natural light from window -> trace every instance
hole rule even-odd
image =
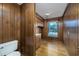
[[[58,37],[58,25],[57,21],[53,22],[48,22],[48,36],[51,37]]]

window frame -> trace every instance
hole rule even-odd
[[[55,21],[49,21],[47,24],[48,32],[47,36],[48,34],[48,37],[53,38],[58,38],[59,36],[59,22],[54,20]],[[57,37],[53,36],[49,36],[49,23],[51,23],[52,22],[57,22],[57,27],[58,31],[57,32]]]

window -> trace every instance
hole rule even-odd
[[[58,22],[56,21],[54,22],[48,22],[48,36],[51,37],[58,37]]]

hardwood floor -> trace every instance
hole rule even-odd
[[[41,48],[38,48],[36,52],[36,56],[68,56],[69,55],[64,45],[61,41],[51,41],[53,42],[49,41],[43,41],[40,47]]]

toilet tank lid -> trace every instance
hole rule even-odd
[[[18,40],[14,40],[14,41],[7,42],[2,44],[0,44],[0,49],[1,47],[0,51],[0,55],[6,55],[16,50],[18,46]]]

